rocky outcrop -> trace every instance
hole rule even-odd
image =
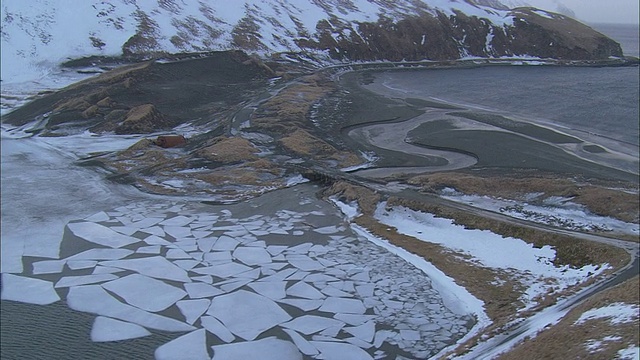
[[[319,22],[316,40],[304,39],[297,40],[299,47],[325,51],[334,59],[345,61],[361,61],[384,60],[398,61],[435,60],[451,60],[466,57],[499,57],[522,56],[559,59],[586,60],[606,59],[611,56],[622,57],[622,51],[619,44],[589,27],[565,16],[546,12],[531,8],[520,8],[510,12],[514,21],[498,25],[486,19],[475,16],[469,16],[461,12],[448,16],[440,12],[435,15],[428,13],[408,17],[396,22],[383,18],[374,23],[343,24],[326,21]]]
[[[120,125],[115,128],[115,133],[118,134],[150,133],[158,129],[167,128],[168,123],[163,114],[158,111],[154,105],[150,104],[145,104],[136,107],[130,110],[125,117],[124,121]]]

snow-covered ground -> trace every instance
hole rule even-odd
[[[525,304],[523,311],[537,305],[536,298],[563,290],[600,274],[610,266],[607,264],[599,264],[588,265],[578,269],[567,266],[555,266],[553,262],[555,258],[555,250],[549,246],[538,248],[519,239],[511,238],[506,238],[486,230],[470,230],[458,225],[454,225],[451,219],[438,218],[431,214],[416,211],[403,207],[386,208],[386,203],[381,203],[376,212],[376,218],[382,223],[397,228],[399,233],[411,236],[423,241],[439,244],[450,249],[468,255],[473,263],[508,273],[510,277],[520,282],[527,290],[520,300]]]
[[[546,224],[571,230],[588,231],[603,231],[640,236],[640,228],[638,224],[624,222],[613,218],[601,216],[591,213],[582,205],[572,202],[570,198],[554,197],[542,198],[544,194],[531,194],[527,201],[517,201],[486,196],[466,195],[449,188],[445,188],[440,195],[446,199],[505,214],[513,217],[527,220],[542,224]]]

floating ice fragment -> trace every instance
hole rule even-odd
[[[45,261],[40,261],[32,263],[33,269],[33,275],[45,274],[56,273],[61,273],[66,262],[66,260],[43,260]]]
[[[96,222],[107,221],[111,218],[105,212],[101,211],[102,212],[97,213],[86,218],[84,220],[91,222]]]
[[[404,340],[415,341],[421,340],[420,339],[420,332],[415,330],[403,329],[399,331],[401,336]]]
[[[192,280],[206,283],[211,284],[213,281],[212,277],[209,275],[205,275],[203,276],[195,276],[191,277]]]
[[[137,232],[138,229],[133,227],[127,226],[111,226],[110,229],[115,231],[124,235],[130,236]]]
[[[156,256],[152,257],[109,261],[102,261],[99,265],[121,268],[134,271],[144,275],[160,279],[173,280],[183,282],[190,282],[187,272],[164,258],[165,257]]]
[[[318,309],[322,304],[324,300],[316,300],[296,299],[282,299],[277,302],[288,304],[298,308],[304,311],[309,311]]]
[[[364,350],[356,346],[347,343],[337,342],[314,341],[309,342],[320,351],[323,359],[330,360],[346,359],[353,360],[373,360],[373,358]]]
[[[349,333],[360,339],[369,343],[373,341],[374,336],[376,332],[375,328],[375,324],[373,321],[369,321],[357,327],[345,327],[344,330]],[[419,332],[418,335],[419,337]]]
[[[192,324],[210,307],[210,300],[206,299],[198,299],[196,300],[182,300],[177,302],[176,304],[179,309],[184,316],[187,323]]]
[[[272,360],[302,360],[302,355],[298,349],[293,343],[275,338],[276,337],[270,337],[264,339],[253,341],[242,342],[230,344],[212,346],[215,360],[228,360],[249,359]]]
[[[263,296],[243,290],[239,290],[230,294],[217,296],[213,299],[210,307],[207,313],[214,316],[218,319],[234,334],[246,340],[252,340],[265,331],[292,318],[287,313],[273,301]]]
[[[314,233],[315,232],[322,234],[333,234],[339,231],[337,227],[334,225],[330,226],[328,226],[320,228],[314,229]]]
[[[367,311],[361,300],[355,299],[350,299],[334,297],[328,297],[324,302],[319,311],[324,311],[336,313],[342,313],[363,314]]]
[[[229,251],[217,251],[215,252],[209,252],[204,254],[204,261],[211,262],[230,262],[232,259],[231,252]]]
[[[233,281],[223,284],[225,285],[220,285],[221,289],[228,293],[240,288],[244,286],[252,281],[252,279],[244,279],[236,280],[234,279]]]
[[[238,274],[244,272],[251,270],[251,268],[245,265],[233,262],[224,264],[211,266],[207,267],[197,268],[192,269],[193,272],[204,275],[212,275],[216,276],[220,278],[227,278]]]
[[[93,274],[112,274],[125,271],[125,270],[117,268],[101,266],[96,266],[92,273]]]
[[[211,250],[213,246],[216,241],[216,238],[206,237],[202,237],[197,239],[197,243],[200,250],[206,253],[207,253]]]
[[[191,256],[181,249],[169,249],[166,254],[166,258],[169,259],[189,259],[192,257]]]
[[[288,288],[285,292],[289,295],[309,299],[323,299],[326,297],[322,293],[315,288],[308,284],[304,282],[300,281]]]
[[[101,285],[106,289],[113,292],[121,297],[128,303],[141,309],[152,312],[162,311],[172,305],[177,301],[185,297],[187,293],[181,289],[167,284],[164,282],[139,274],[132,274],[122,278]]]
[[[208,331],[215,335],[223,341],[227,343],[231,342],[235,340],[235,336],[221,323],[217,319],[212,316],[205,316],[201,318],[201,323],[204,328]]]
[[[91,340],[95,342],[102,342],[117,341],[138,338],[151,335],[149,331],[139,325],[102,316],[98,316],[94,321],[91,332]]]
[[[283,324],[280,326],[287,328],[292,329],[307,335],[313,334],[328,328],[333,327],[340,327],[345,326],[343,322],[330,318],[313,315],[303,315],[305,316],[298,317],[289,322]]]
[[[226,236],[223,235],[218,238],[214,244],[212,248],[212,250],[234,250],[239,243],[238,241],[230,237]]]
[[[339,313],[334,315],[334,318],[343,321],[348,324],[351,325],[357,326],[362,324],[368,321],[375,319],[376,315],[367,315],[349,314],[345,314]]]
[[[364,298],[368,298],[373,296],[375,285],[371,284],[367,284],[363,285],[359,285],[355,286],[356,291],[360,297]]]
[[[288,248],[287,246],[277,245],[269,245],[268,247],[267,245],[267,250],[270,254],[274,256],[278,255]]]
[[[95,248],[71,256],[66,259],[69,260],[116,260],[121,259],[135,253],[131,250],[125,249],[103,249]]]
[[[68,223],[67,228],[76,236],[90,242],[113,248],[119,248],[139,241],[138,239],[118,233],[102,225],[90,222],[79,222],[75,223]]]
[[[161,249],[159,245],[155,245],[153,246],[147,246],[139,247],[136,251],[136,253],[145,254],[160,254]]]
[[[109,294],[99,285],[85,285],[81,286],[71,287],[67,296],[67,303],[71,309],[81,311],[93,313],[135,323],[148,328],[174,332],[179,331],[192,331],[194,327],[182,322],[170,318],[147,312],[138,308],[124,304],[117,300]]]
[[[67,262],[67,266],[72,270],[77,270],[91,268],[96,266],[97,262],[98,261],[92,260],[68,260]]]
[[[206,332],[204,329],[200,329],[179,337],[157,348],[154,354],[156,360],[173,360],[177,359],[190,360],[209,360],[210,356],[207,349],[206,340]]]
[[[154,226],[146,228],[139,230],[141,231],[151,235],[154,235],[158,237],[162,237],[166,235],[166,234],[162,228],[158,226]]]
[[[271,282],[254,282],[247,285],[259,294],[267,297],[273,300],[283,299],[286,295],[285,291],[285,287],[286,283],[282,282],[273,281]]]
[[[303,337],[295,331],[290,329],[283,329],[283,331],[287,333],[301,352],[306,355],[311,356],[319,355],[319,351],[308,341]]]
[[[160,222],[160,225],[169,226],[174,226],[178,227],[187,225],[194,220],[184,216],[176,216],[174,217]]]
[[[271,257],[269,253],[266,249],[259,247],[239,247],[233,251],[233,256],[240,261],[247,265],[257,265],[270,263],[272,262]]]
[[[189,227],[177,226],[164,226],[164,231],[171,236],[176,239],[179,239],[191,236],[191,230]]]
[[[152,235],[142,240],[149,245],[158,245],[167,246],[172,244],[168,241],[160,237],[155,235]]]
[[[195,299],[208,297],[212,297],[218,295],[223,294],[223,291],[220,290],[211,285],[201,282],[195,282],[191,283],[185,283],[184,285],[187,292],[190,298]]]
[[[195,260],[176,260],[172,262],[181,268],[186,270],[190,270],[200,263],[199,261]]]
[[[345,341],[351,344],[359,347],[364,349],[368,349],[374,346],[373,345],[373,344],[369,342],[364,341],[361,339],[356,337],[352,337],[350,338],[346,338],[342,340]]]
[[[1,276],[2,282],[1,280],[2,287],[0,297],[3,300],[9,300],[41,305],[45,305],[53,303],[60,299],[51,282],[42,280],[19,276],[7,273],[3,273]]]
[[[62,277],[55,285],[54,288],[60,288],[90,284],[118,279],[118,276],[111,274],[97,274],[93,275],[73,276]]]
[[[312,259],[305,255],[287,255],[286,258],[289,263],[295,267],[301,270],[306,271],[315,271],[319,270],[324,269],[323,265],[317,261]]]

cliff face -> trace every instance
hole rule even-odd
[[[619,45],[592,29],[565,16],[529,8],[509,9],[497,0],[270,0],[238,0],[233,2],[160,0],[156,1],[120,0],[108,1],[90,0],[79,2],[73,10],[61,7],[57,0],[40,0],[38,8],[17,0],[6,0],[1,6],[2,80],[6,81],[45,65],[88,56],[111,56],[132,55],[155,56],[168,53],[218,51],[235,49],[263,55],[286,52],[303,53],[320,61],[334,59],[347,61],[368,60],[452,60],[469,56],[494,57],[521,55],[567,59],[598,59],[622,55]]]
[[[411,16],[396,22],[383,18],[374,23],[359,23],[352,27],[347,27],[326,20],[318,24],[317,40],[297,40],[301,47],[327,51],[333,59],[344,60],[375,60],[410,61],[427,59],[434,60],[449,60],[467,57],[500,57],[523,56],[560,59],[587,60],[604,59],[612,56],[621,58],[622,50],[618,43],[579,22],[565,16],[541,11],[531,8],[520,8],[509,12],[513,17],[513,23],[499,26],[486,19],[457,12],[453,15],[423,13],[416,16]],[[348,34],[335,37],[336,33]]]

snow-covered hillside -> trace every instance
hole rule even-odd
[[[507,35],[506,26],[512,26],[516,15],[498,1],[428,0],[417,1],[409,0],[384,1],[380,0],[236,0],[232,1],[212,0],[189,1],[183,0],[114,0],[110,1],[90,0],[3,0],[1,5],[2,77],[3,84],[32,80],[34,75],[44,76],[56,65],[68,59],[94,55],[111,56],[239,49],[258,54],[291,51],[313,51],[336,58],[346,58],[353,53],[348,47],[353,44],[357,45],[356,54],[349,59],[373,59],[406,58],[407,51],[379,55],[380,32],[384,36],[397,30],[395,24],[408,17],[428,17],[435,26],[430,27],[425,23],[409,25],[417,34],[403,30],[401,36],[413,38],[408,43],[398,42],[398,47],[413,47],[450,48],[447,52],[425,53],[412,49],[407,53],[416,53],[418,58],[455,58],[469,55],[482,56],[499,56],[506,52],[491,50],[492,46],[503,48],[503,44],[491,44],[497,30]],[[444,45],[424,35],[453,39]],[[480,51],[470,51],[475,45],[468,41],[476,37]],[[483,29],[480,34],[465,34],[479,27]],[[461,31],[440,34],[446,28]],[[462,22],[476,18],[471,27]],[[378,32],[372,32],[371,27],[379,27]]]

